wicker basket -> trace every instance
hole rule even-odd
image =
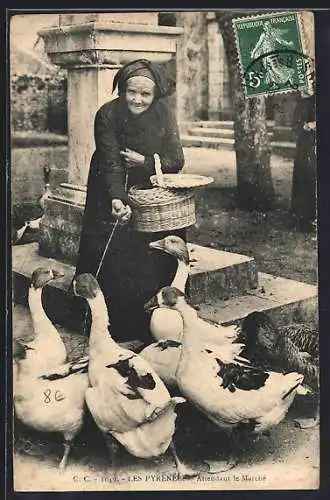
[[[141,189],[137,186],[133,186],[128,193],[132,210],[132,218],[135,229],[141,232],[150,232],[169,231],[191,226],[196,222],[194,189],[187,189],[178,191],[155,187],[148,189]]]

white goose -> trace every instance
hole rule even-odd
[[[157,294],[157,302],[160,307],[171,307],[181,314],[183,321],[183,343],[176,376],[178,387],[183,395],[221,429],[229,431],[236,437],[240,437],[240,428],[246,427],[249,433],[259,434],[280,423],[284,418],[293,400],[303,381],[304,376],[294,372],[286,374],[276,373],[255,367],[238,355],[242,348],[243,344],[224,344],[218,347],[217,356],[209,355],[208,351],[201,342],[199,331],[200,324],[197,313],[187,302],[183,293],[178,289],[171,287],[165,287]],[[214,464],[209,472],[216,472],[227,470],[236,464],[238,458],[233,455],[232,459],[225,463]],[[146,310],[152,308],[153,300],[145,305]],[[236,450],[240,448],[238,442]]]
[[[33,327],[33,332],[29,332],[29,340],[21,339],[26,348],[26,356],[23,363],[30,372],[41,373],[47,370],[65,363],[67,358],[67,353],[65,345],[59,333],[47,315],[43,307],[42,300],[42,295],[44,287],[52,281],[64,276],[56,270],[43,267],[34,270],[31,277],[28,295],[28,301]]]
[[[172,451],[179,475],[183,477],[195,476],[196,472],[189,469],[178,460],[172,439],[175,429],[176,414],[175,409],[176,405],[185,401],[183,397],[171,397],[164,384],[159,377],[151,368],[148,363],[135,353],[118,345],[112,338],[109,332],[109,322],[107,308],[103,294],[95,278],[90,274],[81,274],[73,281],[73,288],[75,295],[85,298],[90,306],[92,321],[89,342],[89,378],[91,386],[86,390],[86,402],[96,424],[106,437],[112,436],[118,441],[134,456],[144,458],[151,458],[164,454],[169,447]]]
[[[171,235],[159,240],[149,243],[151,248],[160,250],[169,254],[176,258],[178,263],[177,271],[173,280],[171,286],[177,288],[185,294],[186,285],[190,270],[190,260],[188,248],[183,239],[175,235]],[[153,336],[156,340],[170,339],[180,341],[182,337],[183,329],[183,322],[181,316],[177,311],[166,308],[156,308],[152,313],[150,323],[150,329]],[[203,342],[215,345],[221,345],[224,343],[235,341],[239,333],[236,325],[226,326],[203,319],[199,317],[199,334]]]
[[[158,341],[147,346],[139,353],[152,367],[164,382],[168,388],[172,389],[176,388],[176,379],[175,375],[181,351],[181,343],[183,331],[183,323],[182,318],[178,311],[164,307],[155,307],[151,314],[150,325],[150,329],[152,334]],[[177,259],[178,265],[176,273],[171,285],[177,288],[184,293],[190,269],[189,262],[189,252],[186,243],[179,237],[175,235],[170,235],[160,240],[149,243],[151,248],[163,251],[171,255]],[[225,343],[231,343],[235,341],[239,332],[235,325],[227,327],[198,318],[200,339],[208,350],[216,353],[217,347]]]
[[[14,363],[16,370],[13,386],[13,399],[15,416],[26,425],[42,432],[54,432],[62,434],[64,439],[64,452],[58,468],[62,469],[66,467],[70,450],[74,439],[82,427],[85,411],[85,392],[89,384],[88,375],[88,357],[82,358],[76,362],[70,362],[59,365],[40,373],[31,370],[31,365],[25,363],[26,357],[30,352],[30,348],[18,341],[14,341]]]
[[[34,270],[31,277],[28,300],[33,327],[32,338],[15,339],[13,356],[14,358],[13,397],[15,416],[26,425],[43,432],[58,432],[64,435],[64,453],[59,466],[62,470],[66,465],[73,440],[82,427],[85,408],[85,391],[89,385],[87,371],[89,358],[85,357],[75,362],[67,362],[67,353],[65,345],[59,333],[48,317],[43,307],[42,300],[42,291],[47,284],[64,275],[55,270],[41,267]]]

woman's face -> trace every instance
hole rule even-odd
[[[127,80],[126,87],[125,96],[127,104],[128,109],[132,114],[136,115],[140,114],[144,112],[149,108],[153,101],[155,94],[155,83],[150,79],[143,76],[133,76]]]

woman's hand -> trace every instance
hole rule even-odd
[[[121,157],[125,160],[125,165],[129,168],[133,168],[139,166],[143,166],[146,157],[137,152],[126,148],[125,150],[121,150],[120,153]]]
[[[112,202],[112,214],[115,219],[119,220],[120,225],[121,224],[125,224],[130,220],[132,212],[130,207],[129,205],[125,205],[120,199],[113,199]]]

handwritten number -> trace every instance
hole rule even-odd
[[[58,390],[55,391],[53,395],[51,389],[46,389],[48,390],[44,391],[44,403],[50,403],[52,400],[52,398],[57,402],[61,401],[65,399],[65,396]]]
[[[44,391],[44,397],[45,395],[44,402],[45,403],[50,403],[51,401],[50,394],[51,396],[51,391],[50,389],[46,389],[48,390]]]
[[[61,401],[65,399],[64,395],[59,391],[57,391],[59,390],[55,391],[55,396],[54,394],[55,401]]]

